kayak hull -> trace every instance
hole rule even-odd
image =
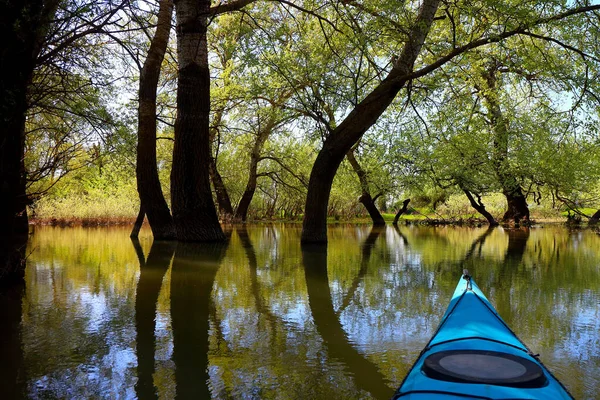
[[[489,301],[470,276],[465,274],[460,280],[448,307],[436,332],[422,352],[398,389],[393,399],[441,399],[573,399],[566,389],[514,333],[502,319]]]

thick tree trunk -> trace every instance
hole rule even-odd
[[[41,44],[58,6],[58,1],[25,0],[21,1],[3,2],[0,6],[0,52],[1,56],[0,61],[0,242],[4,243],[0,252],[0,281],[21,281],[24,273],[24,263],[18,255],[22,246],[26,241],[28,229],[26,182],[26,172],[24,162],[26,113],[28,108],[27,93],[41,48]]]
[[[140,197],[141,207],[147,216],[155,240],[175,239],[175,230],[170,211],[164,197],[158,174],[156,149],[157,109],[156,105],[157,89],[161,67],[167,47],[170,32],[173,9],[173,0],[161,0],[159,8],[157,26],[151,45],[140,76],[139,85],[138,134],[136,175],[138,192]]]
[[[493,64],[490,68],[483,76],[486,82],[486,87],[482,94],[487,104],[492,128],[494,135],[493,161],[496,174],[503,193],[507,200],[507,210],[503,217],[504,223],[512,220],[517,224],[522,220],[529,221],[529,211],[527,203],[521,187],[515,176],[511,172],[508,157],[508,146],[510,133],[508,123],[504,117],[501,108],[498,97],[497,78],[496,74],[497,70],[497,65]]]
[[[600,219],[600,210],[597,210],[590,219],[588,223],[589,225],[593,225],[598,224],[598,223]]]
[[[397,226],[400,216],[404,214],[407,211],[408,207],[409,202],[410,204],[410,199],[406,199],[403,201],[403,205],[402,207],[397,213],[394,218],[393,223],[394,226]]]
[[[311,172],[306,201],[301,241],[305,243],[327,241],[327,208],[333,179],[341,162],[348,151],[376,121],[391,103],[407,81],[401,78],[410,73],[423,45],[432,23],[440,1],[436,0],[424,0],[411,32],[400,56],[396,61],[392,70],[384,80],[363,100],[359,103],[325,141],[316,159]]]
[[[173,216],[178,241],[222,241],[226,239],[219,222],[212,195],[209,174],[211,158],[209,124],[210,102],[210,81],[207,44],[207,28],[210,4],[210,0],[177,0],[175,4],[177,23],[177,48],[179,65],[177,99],[177,117],[175,125],[175,138],[171,179],[171,193]]]
[[[491,227],[499,225],[498,223],[492,215],[486,210],[484,205],[481,201],[481,199],[475,200],[475,199],[470,191],[464,188],[463,187],[463,191],[469,200],[470,203],[473,208],[485,217]]]
[[[140,274],[137,285],[135,303],[136,345],[136,353],[138,362],[137,373],[138,380],[135,386],[136,394],[139,399],[154,399],[159,397],[154,383],[156,340],[155,336],[157,303],[164,276],[170,265],[176,246],[176,242],[170,241],[154,241],[150,250],[147,260],[144,260],[143,252],[138,241],[132,240],[140,262]]]
[[[525,197],[520,186],[518,184],[511,189],[505,190],[503,192],[507,200],[507,210],[503,216],[503,221],[514,221],[515,224],[518,224],[522,221],[529,222],[530,216],[528,205]]]
[[[362,191],[361,195],[359,198],[359,202],[363,204],[372,219],[373,225],[378,226],[385,225],[385,221],[376,206],[373,198],[370,193],[370,186],[368,181],[367,174],[357,161],[354,153],[354,149],[351,149],[347,152],[346,157],[357,175],[359,179]]]

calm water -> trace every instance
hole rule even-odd
[[[231,239],[227,245],[205,245],[153,243],[149,231],[143,231],[139,243],[131,242],[128,229],[36,228],[30,244],[25,288],[0,295],[1,338],[0,389],[7,398],[114,398],[321,399],[389,398],[436,328],[463,268],[468,268],[505,320],[579,400],[600,398],[600,236],[589,231],[569,231],[558,226],[526,230],[406,227],[375,230],[368,226],[342,226],[329,228],[329,247],[316,246],[300,249],[300,225],[264,225],[228,229]]]

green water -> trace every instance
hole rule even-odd
[[[206,245],[153,243],[149,231],[143,231],[138,244],[129,240],[129,229],[36,228],[29,245],[25,288],[0,295],[2,356],[0,386],[6,398],[161,399],[322,399],[389,398],[437,326],[463,268],[467,267],[506,321],[578,399],[596,399],[600,390],[600,236],[590,231],[570,231],[559,226],[518,230],[406,227],[373,230],[370,226],[343,225],[329,228],[329,246],[299,247],[300,225],[261,225],[227,228],[231,238],[227,245]]]

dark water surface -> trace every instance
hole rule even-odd
[[[128,237],[129,229],[37,228],[30,242],[25,288],[0,295],[0,336],[3,351],[0,369],[1,398],[161,399],[326,399],[389,398],[435,329],[445,309],[463,268],[467,267],[505,320],[578,399],[600,399],[600,236],[590,231],[570,231],[560,227],[504,230],[410,227],[377,229],[353,225],[330,227],[328,246],[299,247],[300,225],[260,225],[229,228],[230,240],[227,245],[153,243],[149,231],[142,231],[140,242],[134,243]]]

